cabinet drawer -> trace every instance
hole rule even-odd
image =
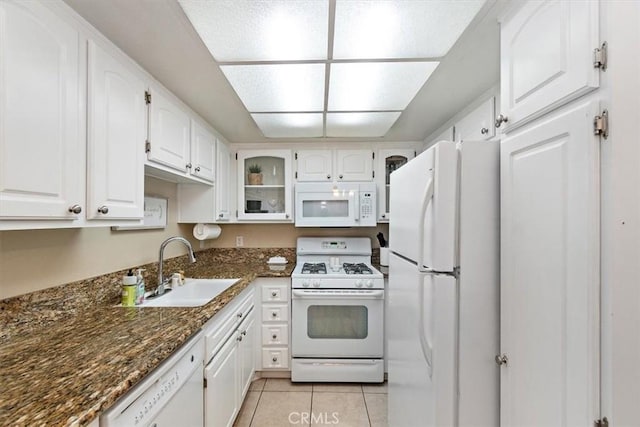
[[[266,285],[262,287],[262,302],[288,302],[288,290],[289,286],[287,285],[273,284],[275,285]]]
[[[264,369],[271,368],[289,368],[289,357],[287,348],[262,348],[262,365]]]
[[[262,322],[288,322],[288,304],[273,304],[275,305],[262,306]]]
[[[288,345],[288,325],[262,325],[262,345]]]

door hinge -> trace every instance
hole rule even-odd
[[[375,159],[375,152],[372,152],[372,159]]]
[[[235,153],[235,159],[238,160],[238,155],[239,154]]]
[[[296,170],[295,175],[296,180],[298,177],[298,173]]]
[[[605,139],[607,139],[609,134],[608,111],[604,109],[601,115],[595,116],[593,122],[594,131],[594,135],[602,136]]]
[[[207,378],[204,378],[203,385],[204,388],[207,388]]]
[[[414,150],[414,159],[417,155],[417,152],[418,151]]]
[[[295,160],[299,159],[298,158],[298,154],[296,151],[295,156]]]
[[[603,42],[600,48],[595,48],[593,55],[594,56],[593,60],[593,64],[594,68],[598,68],[602,70],[602,71],[606,71],[607,65],[607,42]]]
[[[236,218],[238,218],[238,210],[236,210],[235,213]]]
[[[149,91],[145,91],[145,101],[148,106],[151,102],[151,93]]]
[[[609,422],[606,416],[601,419],[595,420],[594,423],[594,427],[609,427]]]
[[[375,178],[375,171],[372,171],[372,178]]]
[[[151,145],[150,141],[147,140],[145,143],[145,153],[149,153],[151,150]]]

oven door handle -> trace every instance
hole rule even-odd
[[[292,297],[299,299],[324,299],[329,298],[342,299],[346,298],[365,299],[384,299],[384,290],[373,290],[364,292],[360,291],[348,292],[330,292],[299,290],[292,290]]]

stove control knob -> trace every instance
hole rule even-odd
[[[356,280],[355,285],[356,287],[361,288],[363,285],[363,281],[361,280]]]
[[[369,278],[366,282],[366,286],[370,288],[374,287],[373,286],[373,281],[370,279]]]
[[[302,280],[302,285],[303,287],[307,287],[309,286],[309,282],[308,280],[304,280],[303,282]]]
[[[313,282],[313,286],[316,287],[320,287],[321,283],[320,280],[316,280]]]

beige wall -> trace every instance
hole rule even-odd
[[[380,230],[388,237],[388,225],[383,225],[376,228],[353,228],[319,229],[297,228],[290,224],[230,224],[222,226],[220,238],[199,243],[192,237],[192,225],[177,225],[176,185],[150,177],[145,178],[145,193],[169,198],[168,227],[162,230],[113,231],[107,227],[71,229],[0,231],[0,299],[6,298],[108,273],[130,267],[156,261],[161,242],[170,236],[179,235],[189,238],[194,244],[194,250],[217,247],[236,247],[236,236],[244,236],[244,247],[295,247],[297,236],[370,236],[374,247],[378,246],[375,236]],[[173,244],[167,247],[165,257],[169,258],[186,253],[182,245]]]

